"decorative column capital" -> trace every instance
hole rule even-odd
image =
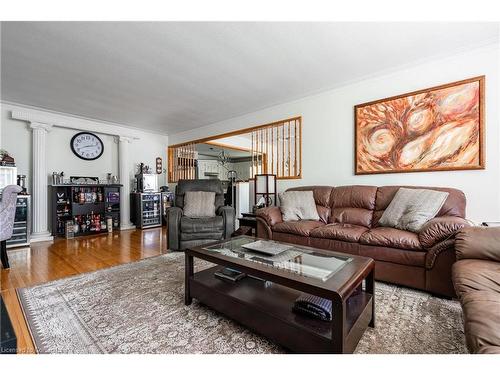
[[[133,139],[132,137],[124,136],[120,136],[122,135],[118,136],[118,141],[122,143],[123,142],[131,143]]]
[[[45,132],[49,132],[52,129],[53,125],[44,123],[36,122],[30,122],[29,127],[34,130],[37,129],[41,129],[45,131]]]

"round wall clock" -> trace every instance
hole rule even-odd
[[[104,150],[104,146],[102,141],[97,135],[87,132],[80,132],[73,136],[70,143],[71,148],[74,154],[78,157],[84,160],[94,160],[98,158],[102,155]]]

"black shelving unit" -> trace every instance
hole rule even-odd
[[[51,212],[52,232],[52,236],[65,236],[66,222],[71,221],[75,222],[76,219],[86,215],[94,214],[107,222],[107,217],[112,219],[113,230],[119,230],[120,226],[120,190],[122,185],[116,184],[64,184],[64,185],[51,185],[51,202],[52,208]],[[86,225],[84,229],[80,228],[75,234],[75,236],[80,236],[96,234],[108,232],[108,229],[102,230],[90,230]],[[84,194],[82,199],[81,193]]]

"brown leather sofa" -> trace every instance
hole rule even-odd
[[[467,347],[471,353],[491,353],[500,354],[500,228],[471,227],[463,230],[456,236],[456,253],[458,261],[453,265],[453,281],[456,292],[461,302],[464,315],[464,324]]]
[[[391,228],[377,226],[378,221],[398,190],[401,186],[333,186],[306,186],[288,190],[312,190],[321,221],[307,221],[283,222],[280,207],[269,207],[257,211],[257,235],[261,237],[373,258],[376,262],[375,277],[379,280],[425,290],[438,295],[451,297],[455,295],[451,277],[451,268],[456,259],[454,249],[454,237],[457,232],[468,225],[465,216],[466,198],[460,190],[448,188],[427,188],[432,190],[447,191],[449,195],[437,216],[426,224],[419,234]],[[423,188],[425,187],[404,186],[408,188]]]

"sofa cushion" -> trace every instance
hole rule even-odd
[[[277,232],[288,233],[304,236],[309,236],[312,230],[325,225],[322,221],[306,220],[302,220],[300,221],[296,221],[284,222],[276,224],[272,229]]]
[[[335,223],[319,227],[311,231],[310,237],[314,237],[334,239],[350,242],[358,242],[360,237],[364,232],[368,231],[368,228],[356,225],[348,224]]]
[[[221,181],[217,179],[209,180],[211,179],[206,179],[184,180],[179,180],[175,189],[175,202],[174,206],[177,207],[184,208],[184,201],[186,192],[191,191],[198,191],[215,192],[215,208],[218,209],[219,207],[224,205],[224,192]]]
[[[326,224],[329,222],[330,214],[331,214],[331,210],[329,207],[319,206],[321,205],[316,205],[317,212],[319,216],[320,220]]]
[[[222,231],[218,231],[216,232],[181,232],[180,235],[180,240],[182,241],[203,240],[208,240],[219,241],[223,239],[223,233]]]
[[[420,251],[397,249],[377,246],[372,246],[360,245],[359,251],[359,255],[372,258],[377,261],[389,262],[395,264],[421,267],[425,267],[426,252]]]
[[[500,300],[500,263],[492,261],[473,259],[463,259],[454,263],[452,270],[453,281],[456,293],[459,297],[471,291],[489,291],[498,293]]]
[[[412,189],[400,188],[389,205],[385,210],[379,220],[378,225],[416,232],[420,231],[423,225],[436,216],[448,196],[448,192],[442,192],[425,189]]]
[[[206,233],[223,232],[224,227],[223,218],[222,216],[218,216],[207,218],[191,218],[183,216],[180,221],[181,233],[195,233],[197,232],[202,233]]]
[[[464,324],[467,347],[473,353],[485,352],[483,348],[500,347],[500,295],[498,292],[486,291],[472,291],[465,294],[461,299],[464,316]],[[486,352],[491,352],[490,348]]]
[[[347,223],[367,227],[371,226],[377,188],[374,186],[355,186],[347,186],[337,187],[332,190],[331,197],[330,199],[332,208],[329,223]]]
[[[281,205],[280,208],[283,215],[283,221],[310,220],[319,220],[320,218],[317,211],[315,202],[312,191],[287,191],[279,195]]]
[[[329,186],[303,186],[297,187],[287,189],[286,191],[312,191],[313,195],[316,205],[327,207],[331,206],[330,205],[330,198],[333,187]]]
[[[448,192],[449,194],[443,205],[438,213],[435,217],[446,216],[454,216],[464,218],[465,216],[466,199],[464,193],[460,190],[451,188],[431,187],[407,186],[382,186],[377,189],[375,204],[375,209],[373,217],[373,226],[376,226],[385,209],[386,209],[396,194],[398,190],[402,187],[410,189],[427,189],[445,192]]]
[[[401,249],[416,250],[421,250],[422,248],[417,234],[415,233],[387,227],[376,227],[378,228],[373,228],[361,235],[359,242],[363,244],[397,248]]]
[[[215,204],[215,192],[197,191],[189,191],[185,193],[184,204],[184,215],[193,218],[197,218],[214,217],[216,209]]]
[[[471,258],[478,259],[492,260],[500,263],[500,227],[469,227],[463,229],[457,234],[455,247],[456,249],[457,259]]]

